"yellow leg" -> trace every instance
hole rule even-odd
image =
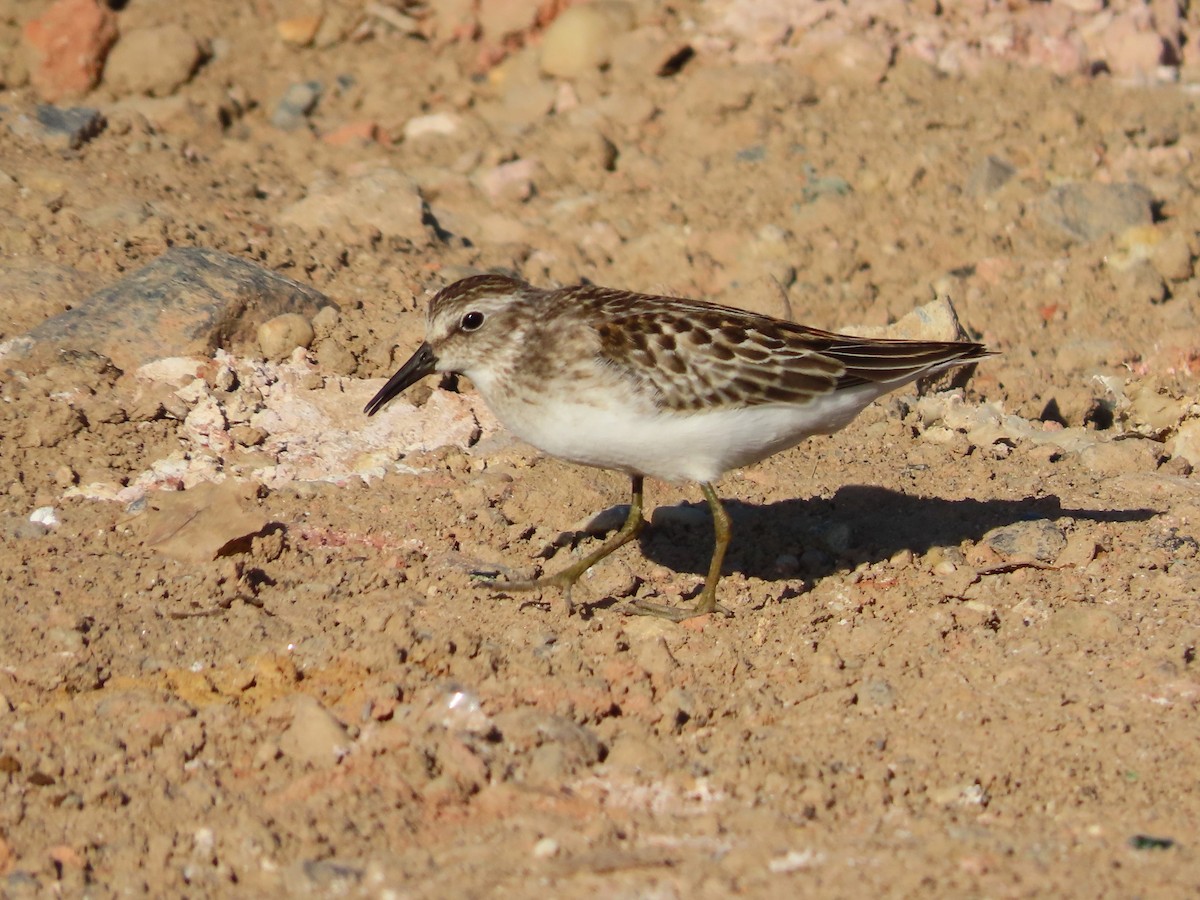
[[[715,537],[714,548],[704,586],[694,606],[690,609],[673,607],[642,601],[632,601],[627,608],[634,614],[657,616],[677,622],[718,611],[728,617],[733,614],[716,603],[716,591],[725,554],[732,536],[731,521],[711,483],[702,483],[701,487],[713,517]]]
[[[639,535],[645,524],[643,516],[643,475],[631,476],[631,500],[629,513],[624,523],[617,533],[596,550],[555,574],[525,581],[506,581],[494,583],[493,588],[499,591],[523,592],[555,587],[563,589],[569,613],[573,610],[570,596],[572,587],[587,570]]]

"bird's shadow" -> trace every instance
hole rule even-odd
[[[978,541],[993,528],[1025,521],[1068,518],[1094,522],[1143,522],[1161,513],[1149,508],[1115,509],[1067,509],[1056,495],[1011,500],[946,499],[912,496],[877,486],[850,485],[840,488],[831,498],[795,499],[760,505],[731,500],[724,503],[732,521],[732,538],[724,570],[766,580],[816,579],[869,562],[884,560],[905,549],[919,555],[935,547],[957,546],[964,541]],[[706,572],[714,533],[704,503],[669,507],[662,524],[644,530],[639,542],[645,558],[679,572]],[[670,511],[696,508],[696,514],[672,515]]]

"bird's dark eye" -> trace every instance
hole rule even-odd
[[[468,332],[474,331],[481,327],[484,321],[484,317],[483,313],[476,311],[472,311],[465,314],[461,321],[461,331]]]

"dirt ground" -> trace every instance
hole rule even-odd
[[[200,42],[202,62],[184,83],[152,98],[104,82],[80,103],[102,110],[107,127],[74,149],[10,126],[38,102],[25,74],[10,62],[0,133],[0,342],[11,341],[177,247],[211,247],[280,272],[329,297],[307,355],[264,362],[252,342],[234,343],[147,403],[145,374],[86,352],[0,358],[0,895],[555,896],[1193,896],[1200,887],[1200,674],[1197,669],[1200,502],[1200,277],[1200,116],[1190,83],[1140,84],[1102,72],[1065,76],[1007,59],[946,73],[907,51],[833,65],[721,36],[717,4],[641,2],[608,67],[568,80],[538,76],[539,33],[507,42],[411,35],[357,3],[324,8],[343,25],[301,47],[280,38],[286,4],[221,1],[186,6],[130,2],[118,12],[121,34],[176,22]],[[544,286],[578,281],[706,298],[833,329],[889,323],[946,294],[967,330],[1001,352],[952,393],[899,392],[848,426],[722,480],[735,531],[719,597],[736,615],[674,624],[622,615],[628,597],[688,603],[706,569],[713,531],[696,485],[647,484],[653,527],[579,584],[583,614],[567,617],[560,596],[494,597],[471,572],[554,570],[597,539],[574,531],[627,498],[624,476],[562,464],[506,437],[467,384],[429,384],[371,421],[358,410],[420,340],[428,292],[464,274],[496,267]],[[286,460],[303,436],[280,438],[257,413],[283,383],[335,395],[350,462],[342,472]],[[357,445],[394,412],[466,425],[442,441],[418,427],[403,446]],[[404,188],[324,219],[301,204],[386,174]],[[1149,197],[1130,219],[1068,191],[1132,183]],[[289,129],[274,118],[289,86],[319,81],[321,98]],[[202,515],[246,538],[204,549],[176,524]],[[6,48],[44,3],[3,4]],[[230,439],[198,438],[192,413],[207,403]],[[418,199],[416,224],[392,213]]]

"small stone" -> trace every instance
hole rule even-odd
[[[169,96],[190,80],[203,58],[203,52],[194,37],[177,23],[134,30],[122,35],[110,54],[104,73],[105,83],[117,94],[141,94],[160,97]]]
[[[106,125],[105,117],[97,109],[81,107],[63,108],[44,104],[37,107],[35,120],[21,115],[11,127],[14,133],[31,135],[49,145],[66,149],[77,149],[101,133]]]
[[[553,858],[558,855],[560,848],[559,843],[555,840],[548,837],[539,839],[532,849],[531,853],[534,858],[540,860]]]
[[[24,41],[32,56],[30,78],[35,89],[42,99],[52,103],[86,94],[99,80],[106,56],[118,36],[117,16],[108,6],[95,0],[58,0],[40,16],[28,22],[23,29]]]
[[[1017,170],[1013,165],[993,155],[989,155],[977,166],[967,183],[967,192],[975,196],[981,196],[993,193],[1009,182],[1015,175]]]
[[[315,337],[315,333],[308,319],[298,314],[283,314],[261,324],[256,334],[260,350],[265,358],[275,360],[282,360],[288,357],[296,347],[308,348]]]
[[[340,313],[337,307],[331,306],[324,306],[311,319],[315,334],[319,338],[326,338],[330,336],[340,321]]]
[[[1061,530],[1051,521],[1043,519],[1033,521],[1016,523],[991,530],[984,535],[984,541],[1001,556],[1009,559],[1032,560],[1049,563],[1054,561],[1067,545],[1067,541]]]
[[[404,124],[403,135],[406,141],[416,140],[431,135],[446,136],[454,134],[461,126],[461,117],[448,113],[436,113],[412,118]]]
[[[52,529],[59,526],[61,523],[54,508],[49,506],[43,506],[34,510],[29,517],[29,521],[33,523],[42,525],[48,529]]]
[[[1081,241],[1093,241],[1110,234],[1116,234],[1134,226],[1153,224],[1153,194],[1142,185],[1134,183],[1105,184],[1094,182],[1082,182],[1058,186],[1052,189],[1041,199],[1040,212],[1043,220]]]
[[[1155,269],[1162,278],[1172,282],[1181,282],[1189,280],[1193,274],[1193,256],[1185,234],[1181,231],[1175,231],[1153,246],[1150,250],[1150,259]]]
[[[499,165],[485,172],[479,179],[480,186],[486,196],[493,201],[509,200],[522,201],[529,199],[534,192],[533,176],[537,170],[537,161],[530,159],[521,159]]]
[[[541,69],[545,74],[559,78],[576,78],[604,67],[611,61],[614,42],[623,34],[632,29],[635,23],[633,6],[619,0],[597,0],[588,4],[570,7],[557,17],[543,36],[540,63]]]
[[[379,133],[378,125],[374,121],[365,120],[347,123],[325,134],[321,138],[323,142],[332,146],[358,145],[362,146],[372,143],[377,140]]]
[[[1172,457],[1185,459],[1193,469],[1200,468],[1200,419],[1190,419],[1179,425],[1173,436],[1166,442],[1166,450]]]
[[[237,444],[247,447],[253,447],[261,445],[266,438],[268,433],[260,427],[243,424],[236,424],[229,429],[230,436]]]
[[[280,738],[279,749],[287,756],[302,762],[324,767],[335,765],[349,750],[352,743],[341,723],[315,699],[305,696],[297,697],[292,723]]]
[[[322,96],[323,88],[320,82],[310,81],[291,84],[277,104],[271,118],[272,125],[285,131],[297,130],[306,126],[308,116],[316,106]]]
[[[276,32],[285,43],[298,47],[305,47],[312,44],[322,23],[322,15],[308,15],[281,20],[276,23]]]

